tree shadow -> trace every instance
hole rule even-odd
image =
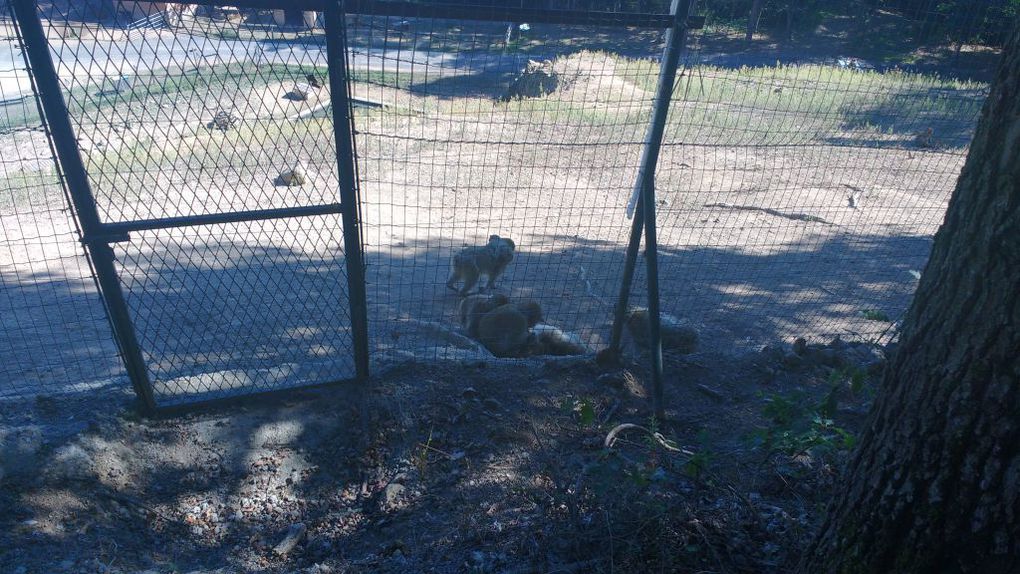
[[[340,249],[305,249],[302,242],[331,233],[338,242],[338,229],[305,227],[306,235],[277,235],[280,247],[231,238],[150,235],[118,247],[124,291],[158,400],[164,406],[353,378],[353,348],[344,258]],[[922,236],[806,235],[800,241],[757,253],[732,248],[660,245],[660,286],[664,311],[702,326],[705,349],[744,349],[805,334],[858,338],[886,330],[889,324],[864,320],[862,312],[875,308],[894,319],[907,305],[915,283],[910,271],[922,269],[931,241]],[[465,352],[478,350],[465,342],[457,314],[458,297],[444,286],[454,246],[443,240],[407,240],[395,248],[369,248],[366,253],[370,349],[375,361],[484,357]],[[594,352],[607,343],[625,258],[625,246],[614,241],[551,234],[518,241],[518,254],[496,288],[513,299],[532,298],[542,304],[547,322],[579,336]],[[19,282],[5,277],[8,307],[31,301],[5,333],[4,363],[23,365],[19,349],[35,346],[61,349],[52,364],[77,366],[81,379],[104,380],[120,372],[108,340],[98,330],[84,340],[77,331],[27,330],[26,325],[51,326],[52,309],[95,308],[99,302],[81,293],[76,300],[51,287],[67,279],[56,277]],[[5,395],[32,396],[43,389],[30,376],[11,372]],[[640,259],[633,289],[632,304],[645,305],[644,257]],[[85,381],[60,390],[73,394],[93,392]],[[274,235],[271,222],[250,232]]]

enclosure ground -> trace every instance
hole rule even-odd
[[[818,521],[844,452],[862,421],[883,360],[879,349],[837,342],[797,350],[768,348],[737,359],[714,353],[667,357],[668,422],[655,429],[650,419],[643,357],[626,358],[624,368],[600,367],[589,359],[496,365],[471,362],[424,363],[400,367],[361,385],[349,384],[162,419],[139,419],[130,409],[115,413],[94,409],[80,431],[60,437],[40,433],[67,424],[48,402],[4,406],[23,415],[21,425],[1,429],[21,451],[5,453],[5,475],[0,491],[6,511],[0,519],[0,562],[15,572],[437,572],[786,571]],[[612,448],[604,446],[608,432],[623,422],[661,432],[669,449],[639,429],[622,430]],[[293,549],[281,556],[278,545],[297,523],[308,530]]]

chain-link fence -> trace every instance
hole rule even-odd
[[[9,7],[5,2],[0,13],[0,231],[0,359],[0,398],[32,397],[36,395],[89,394],[103,387],[124,386],[124,373],[87,260],[79,242],[80,234],[65,198],[61,177],[41,114],[21,40]]]
[[[48,5],[42,16],[49,49],[100,220],[129,234],[110,240],[126,311],[158,403],[163,405],[349,378],[355,375],[355,329],[341,210],[334,87],[339,62],[330,58],[325,19],[313,1],[285,9],[170,4],[89,2]],[[1009,13],[972,19],[984,32],[965,33],[942,21],[933,29],[897,3],[766,3],[747,40],[753,2],[697,2],[706,26],[690,32],[672,97],[655,180],[662,310],[700,328],[703,349],[726,351],[803,336],[888,340],[909,299],[962,163],[996,57],[995,33]],[[371,356],[376,360],[492,358],[461,325],[460,296],[446,286],[455,255],[498,234],[515,244],[514,258],[497,279],[495,291],[514,301],[534,299],[543,307],[543,320],[592,352],[608,344],[632,224],[625,212],[635,186],[656,93],[665,30],[671,23],[660,2],[577,2],[536,6],[445,6],[439,3],[346,2],[344,78],[353,106],[360,200],[353,202],[361,223]],[[123,375],[48,146],[24,71],[3,83],[8,138],[18,155],[4,154],[4,307],[5,396],[79,387]],[[644,265],[639,265],[631,302],[645,305]],[[26,67],[12,39],[14,68]]]

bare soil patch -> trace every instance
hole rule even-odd
[[[650,427],[645,358],[627,359],[623,368],[603,368],[584,360],[487,365],[479,362],[424,363],[397,368],[363,386],[341,386],[164,419],[142,420],[128,412],[91,414],[85,429],[65,437],[43,437],[21,451],[21,467],[7,469],[0,490],[6,512],[0,519],[0,561],[17,571],[190,572],[241,571],[286,572],[544,572],[679,571],[786,572],[818,522],[845,452],[839,434],[800,424],[823,411],[831,427],[852,435],[861,425],[883,358],[877,349],[837,342],[799,350],[767,348],[738,360],[714,353],[667,357],[668,422],[651,429],[662,434],[661,442],[636,429],[623,430],[611,448],[604,445],[608,433],[623,422]],[[7,431],[27,435],[33,425],[47,425],[58,413],[40,403],[22,406],[37,417],[32,424]],[[290,552],[278,553],[279,543],[305,528]]]

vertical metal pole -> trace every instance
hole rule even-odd
[[[624,269],[615,312],[615,318],[613,323],[609,348],[614,357],[619,354],[622,337],[622,333],[629,302],[629,297],[637,260],[643,228],[644,215],[643,204],[643,193],[638,198],[632,224],[630,238],[627,249]]]
[[[666,33],[666,40],[652,113],[652,119],[646,137],[636,185],[639,191],[618,303],[611,338],[610,347],[614,353],[618,351],[639,248],[642,226],[645,234],[648,282],[650,337],[653,373],[653,401],[656,417],[662,418],[664,414],[663,397],[661,341],[660,333],[654,178],[663,137],[681,52],[686,42],[687,22],[694,0],[672,0],[670,11],[674,18],[674,24]]]
[[[78,220],[87,254],[91,261],[106,306],[111,327],[133,387],[145,411],[151,412],[156,407],[152,388],[117,274],[113,251],[102,235],[102,225],[83,161],[79,153],[74,132],[45,34],[34,0],[12,0],[15,15],[24,40],[26,53],[35,81],[54,147],[63,170],[74,213]]]
[[[354,148],[354,129],[349,88],[346,30],[343,0],[330,0],[326,2],[325,17],[325,28],[334,129],[340,186],[340,194],[343,211],[342,220],[344,240],[356,373],[358,378],[367,378],[369,373],[368,328],[364,261],[359,229],[359,199]]]

